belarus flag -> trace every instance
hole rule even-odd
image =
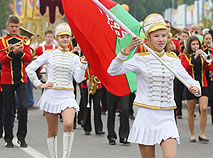
[[[127,32],[121,28],[118,24],[107,15],[91,0],[62,0],[62,4],[64,9],[65,15],[76,39],[82,50],[84,55],[88,61],[89,64],[93,70],[107,90],[114,94],[118,96],[123,96],[136,91],[136,77],[135,73],[131,72],[123,75],[111,76],[106,72],[111,62],[116,56],[123,48],[127,47],[131,40],[132,39],[130,35],[127,35]],[[139,22],[135,19],[118,4],[111,0],[98,0],[109,10],[121,21],[134,33],[138,36],[140,32],[141,26]],[[129,56],[127,60],[132,57],[135,52],[134,50]]]

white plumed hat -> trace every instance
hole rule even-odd
[[[145,19],[142,24],[142,28],[145,35],[148,37],[148,35],[149,33],[160,29],[164,29],[168,30],[165,23],[164,19],[160,14],[154,13],[149,15],[145,18]]]
[[[70,26],[66,23],[60,23],[62,24],[58,24],[55,28],[55,32],[54,30],[55,34],[55,37],[57,37],[57,36],[66,34],[70,36],[71,36],[72,32]]]

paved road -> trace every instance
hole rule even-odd
[[[105,134],[104,136],[95,136],[94,130],[90,136],[85,136],[82,128],[78,125],[75,131],[75,136],[71,156],[73,158],[135,158],[139,158],[140,156],[139,150],[137,144],[130,144],[128,147],[118,143],[114,146],[109,145]],[[42,115],[42,111],[38,110],[29,110],[28,129],[28,134],[26,140],[29,145],[29,147],[25,149],[20,148],[16,142],[15,148],[11,149],[6,149],[3,139],[0,139],[0,158],[48,158],[48,152],[46,143],[47,129],[45,117]],[[183,111],[183,119],[178,120],[178,127],[181,138],[181,144],[177,146],[177,158],[213,158],[213,125],[210,124],[210,115],[208,115],[208,119],[206,129],[206,134],[210,140],[210,144],[190,143],[189,140],[189,131],[187,123],[186,112],[186,108]],[[62,143],[63,127],[61,122],[59,123],[58,144],[58,152],[59,158],[62,157]],[[199,133],[199,115],[197,111],[197,116],[195,120],[196,133],[197,137]],[[156,147],[156,158],[162,158],[162,154],[159,144]],[[37,101],[40,95],[40,90],[34,90],[35,101]],[[107,115],[101,115],[104,123],[104,131],[106,131],[106,123]],[[116,129],[118,132],[119,117],[116,117]],[[17,129],[17,120],[15,123],[14,135]],[[137,111],[136,107],[134,111]],[[131,119],[130,121],[131,125],[132,123]]]

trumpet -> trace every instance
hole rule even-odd
[[[0,52],[4,51],[8,49],[10,51],[12,47],[21,45],[22,44],[29,45],[30,43],[30,39],[26,36],[24,36],[24,37],[21,41],[11,45],[5,48],[0,50]]]
[[[212,55],[210,49],[211,51],[210,46],[210,44],[208,44],[208,50],[207,48],[208,52],[207,54],[209,55]]]
[[[186,48],[186,40],[184,38],[184,48]]]
[[[202,52],[201,56],[207,63],[211,63],[213,61],[213,57],[209,52],[209,50],[207,55],[203,50],[200,51]],[[198,50],[196,47],[196,52]]]

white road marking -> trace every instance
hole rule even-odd
[[[28,145],[28,147],[26,148],[19,148],[34,158],[48,158],[46,156],[40,153]],[[16,146],[21,146],[17,143],[17,139],[15,136],[13,139],[13,144]]]

